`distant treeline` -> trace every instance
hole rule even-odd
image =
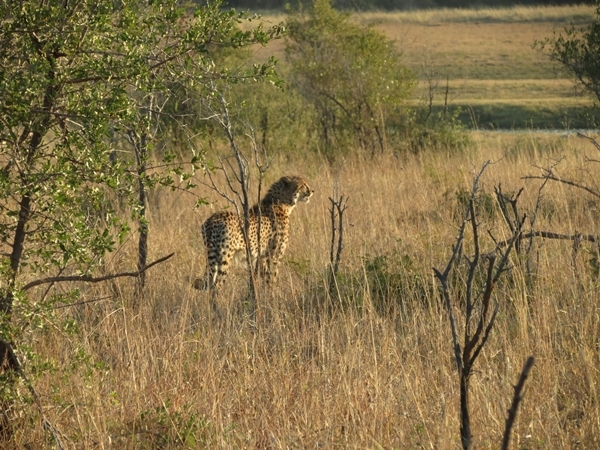
[[[346,9],[363,11],[374,10],[405,10],[448,7],[448,8],[487,7],[505,7],[519,5],[525,5],[529,6],[538,5],[566,5],[573,4],[575,0],[522,0],[518,1],[512,0],[333,0],[334,7],[338,9]],[[306,3],[308,0],[227,0],[227,5],[238,9],[261,10],[283,9],[288,4],[294,7],[301,3]],[[575,3],[593,4],[595,0],[579,0]]]

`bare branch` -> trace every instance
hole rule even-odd
[[[450,297],[448,282],[448,277],[454,266],[460,258],[466,227],[470,219],[474,221],[474,212],[472,207],[475,196],[478,190],[480,178],[487,167],[491,162],[487,161],[475,177],[469,201],[469,207],[463,216],[463,220],[459,228],[459,232],[454,244],[452,254],[443,273],[435,268],[433,268],[435,276],[440,282],[445,305],[448,312],[453,342],[453,347],[458,371],[462,374],[465,369],[462,355],[461,347],[459,342],[457,329]]]
[[[556,176],[551,173],[547,173],[546,175],[542,176],[537,176],[531,175],[522,177],[522,179],[538,179],[547,180],[547,179],[551,180],[571,186],[581,189],[585,191],[598,198],[600,198],[600,193],[589,187],[573,181],[560,178]]]
[[[470,360],[470,365],[474,364],[475,361],[479,355],[479,354],[485,345],[491,333],[497,315],[498,309],[498,304],[496,303],[494,310],[486,328],[481,338],[480,343],[476,346],[472,356]]]
[[[330,212],[332,233],[330,249],[330,261],[334,276],[337,274],[339,267],[343,245],[343,215],[347,208],[347,204],[349,197],[344,197],[343,195],[337,200],[335,200],[331,197],[329,197],[331,204]],[[336,231],[338,235],[336,244]]]
[[[228,196],[226,192],[222,191],[215,182],[210,171],[206,172],[211,184],[211,188],[216,192],[222,197],[226,199],[229,203],[235,206],[237,211],[237,205],[235,201],[229,196]]]
[[[474,256],[472,261],[469,261],[469,269],[466,287],[465,301],[466,305],[465,330],[465,339],[464,343],[465,347],[465,351],[471,351],[468,348],[469,344],[470,322],[474,305],[472,288],[477,266],[479,265],[480,252],[477,223],[476,218],[474,202],[474,197],[473,195],[469,203],[470,219],[472,230],[474,245]]]
[[[450,297],[448,284],[447,283],[447,277],[435,268],[433,268],[435,276],[438,278],[442,287],[442,292],[446,309],[448,312],[453,342],[453,347],[455,359],[457,366],[458,372],[462,374],[463,367],[461,353],[462,353],[460,343],[459,344],[457,329]]]
[[[576,131],[576,135],[589,141],[596,147],[596,149],[600,150],[600,145],[595,139],[588,135],[582,132],[578,131]]]
[[[495,259],[492,255],[489,259],[485,289],[483,297],[482,308],[476,330],[472,337],[469,336],[468,320],[470,319],[470,310],[467,314],[466,321],[467,321],[465,335],[465,354],[469,354],[472,349],[477,345],[480,340],[480,336],[483,331],[483,328],[487,319],[487,315],[489,308],[494,287],[493,272],[495,261]],[[467,287],[470,288],[473,282],[472,281],[471,274],[475,272],[476,266],[472,266],[469,275],[470,280]],[[469,359],[468,364],[469,366],[473,364],[476,358],[475,354]],[[467,297],[467,307],[473,307],[471,300]]]
[[[506,425],[501,448],[504,450],[508,450],[509,446],[510,436],[513,425],[516,418],[518,407],[523,398],[522,393],[526,380],[534,363],[534,357],[530,356],[527,360],[523,368],[517,384],[514,388],[514,394],[511,406],[508,412],[508,416],[506,420]]]
[[[108,275],[100,277],[95,277],[84,275],[50,277],[33,281],[25,285],[21,290],[26,291],[32,288],[43,284],[60,282],[75,281],[89,282],[92,283],[100,282],[122,277],[138,277],[139,275],[152,267],[169,259],[175,254],[171,253],[147,265],[141,270],[133,272],[126,272]]]
[[[600,236],[594,235],[589,235],[577,233],[578,234],[570,235],[563,234],[547,231],[531,231],[533,232],[523,233],[521,236],[522,239],[526,239],[536,237],[540,237],[548,239],[562,240],[581,241],[586,241],[594,243],[600,242]],[[501,241],[497,243],[497,248],[503,247],[507,245],[512,244],[513,238],[507,240]]]

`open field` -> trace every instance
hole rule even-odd
[[[137,310],[133,306],[133,284],[125,279],[81,288],[77,306],[55,310],[65,327],[41,325],[28,335],[42,359],[25,362],[26,369],[47,360],[48,368],[36,376],[36,386],[46,418],[58,429],[65,448],[444,448],[459,448],[458,385],[447,316],[438,295],[432,267],[443,268],[449,258],[457,224],[464,211],[464,195],[484,160],[496,161],[482,177],[480,226],[483,251],[494,249],[487,230],[501,241],[508,233],[492,193],[500,182],[505,193],[525,188],[519,202],[520,211],[532,217],[541,181],[521,178],[564,158],[553,173],[578,180],[597,190],[598,165],[585,160],[598,157],[596,148],[573,136],[475,134],[473,148],[459,155],[425,152],[420,155],[367,160],[352,158],[332,166],[315,157],[280,157],[266,177],[269,182],[288,172],[306,175],[316,192],[310,203],[297,206],[292,218],[292,235],[279,281],[272,292],[264,291],[256,318],[248,315],[242,269],[237,269],[233,284],[217,300],[223,319],[212,318],[207,294],[193,290],[189,281],[203,272],[205,257],[198,228],[212,210],[203,206],[195,212],[193,195],[164,191],[154,194],[150,206],[150,258],[175,251],[175,258],[148,272],[148,287]],[[583,241],[575,254],[571,242],[538,239],[531,254],[532,271],[529,275],[521,258],[512,253],[511,270],[498,285],[493,300],[499,304],[498,320],[473,373],[471,402],[475,448],[498,448],[513,390],[524,360],[532,354],[536,359],[514,429],[512,448],[597,448],[600,441],[598,387],[600,380],[600,308],[597,247]],[[598,198],[566,185],[549,183],[542,192],[535,229],[565,233],[597,233],[600,213]],[[328,207],[335,183],[340,194],[349,196],[338,294],[328,296],[327,279],[330,232]],[[52,447],[52,440],[41,428],[35,403],[15,411],[22,430],[15,443],[22,448]],[[105,264],[107,273],[135,266],[134,237]],[[459,321],[461,275],[457,276],[454,307]],[[201,187],[195,193],[218,198]]]
[[[435,103],[440,106],[445,100],[444,95],[447,78],[449,83],[451,107],[459,107],[466,111],[462,117],[469,126],[473,126],[471,115],[477,115],[476,127],[493,128],[564,128],[564,110],[570,112],[570,127],[586,127],[585,121],[576,117],[591,105],[591,99],[577,93],[569,74],[539,51],[532,48],[533,43],[551,36],[554,31],[560,32],[571,23],[581,27],[591,22],[594,12],[593,6],[573,6],[569,7],[519,7],[503,9],[459,10],[434,10],[392,13],[360,13],[353,17],[360,23],[371,25],[395,41],[405,55],[406,63],[421,79],[420,87],[415,94],[417,98],[424,95],[430,87],[426,81],[428,76],[439,82]],[[283,42],[276,42],[265,49],[260,50],[259,54],[265,55],[275,54],[284,62]],[[285,15],[268,15],[264,16],[268,22],[275,23],[285,20]]]

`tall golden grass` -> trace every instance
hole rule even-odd
[[[60,319],[77,319],[78,328],[58,327],[59,319],[29,333],[32,346],[53,368],[32,376],[45,416],[54,425],[65,448],[459,448],[459,389],[447,316],[439,298],[432,268],[446,266],[464,205],[459,201],[484,161],[493,160],[483,177],[480,198],[490,203],[480,217],[480,230],[501,239],[509,234],[493,198],[493,188],[501,182],[504,193],[526,188],[519,201],[522,212],[534,210],[541,181],[522,179],[563,158],[554,173],[588,183],[598,179],[598,165],[585,159],[596,157],[597,150],[577,137],[475,134],[473,147],[461,154],[386,155],[370,161],[355,156],[331,165],[317,157],[280,157],[268,173],[268,182],[284,174],[299,174],[308,178],[316,192],[310,203],[299,205],[292,214],[290,243],[277,285],[259,298],[257,316],[250,314],[241,267],[217,300],[223,318],[212,317],[207,294],[193,290],[190,281],[204,271],[205,257],[199,230],[204,219],[213,211],[207,206],[195,210],[193,195],[163,191],[154,193],[150,211],[150,254],[155,258],[174,251],[176,257],[148,272],[148,285],[137,310],[133,306],[134,282],[123,279],[101,285],[81,286],[80,305],[54,311]],[[498,286],[494,298],[499,304],[499,316],[490,339],[476,365],[470,397],[475,448],[499,448],[506,415],[522,365],[530,354],[536,357],[512,437],[513,448],[595,448],[600,438],[598,382],[600,324],[597,263],[598,249],[583,243],[574,258],[572,242],[536,240],[532,255],[533,275],[528,275],[520,259],[513,255],[512,269]],[[564,233],[597,233],[600,214],[597,198],[564,184],[549,183],[542,192],[536,228]],[[330,235],[329,200],[334,190],[350,197],[339,281],[341,296],[327,294]],[[15,445],[24,448],[52,447],[52,438],[43,429],[35,405],[22,405],[17,413]],[[387,256],[387,275],[400,280],[391,291],[375,291],[369,282],[386,280],[372,276],[374,258]],[[106,271],[130,270],[135,264],[134,237],[106,263]],[[460,273],[456,279],[455,308],[460,309]],[[482,235],[485,252],[494,249],[491,237]],[[211,191],[199,187],[195,193],[215,197]],[[26,372],[36,361],[25,361]]]

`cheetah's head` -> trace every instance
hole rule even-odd
[[[304,178],[297,176],[284,176],[271,186],[269,193],[278,201],[293,206],[298,202],[308,202],[314,191],[314,190],[310,188],[307,182]]]

